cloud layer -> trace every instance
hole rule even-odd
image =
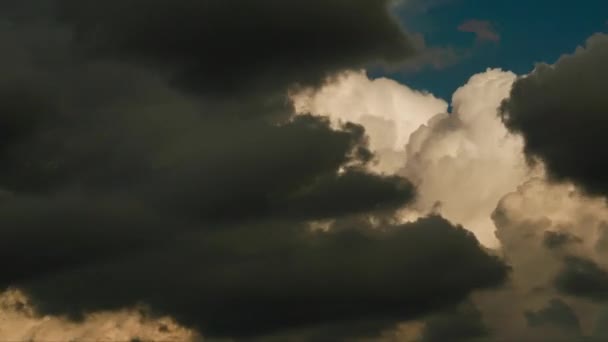
[[[436,99],[430,94],[418,93],[402,85],[386,80],[370,80],[359,74],[351,74],[329,82],[327,86],[315,92],[306,92],[293,96],[297,108],[311,110],[316,113],[326,113],[336,121],[347,118],[368,128],[371,149],[376,152],[377,164],[371,166],[386,172],[397,172],[411,179],[418,191],[414,204],[399,213],[402,220],[411,220],[423,213],[439,212],[449,220],[461,224],[473,231],[484,244],[497,248],[512,269],[506,286],[496,290],[474,292],[469,303],[427,316],[421,321],[404,323],[388,335],[404,341],[437,340],[458,336],[467,340],[596,341],[606,336],[603,330],[607,267],[604,257],[608,211],[605,199],[593,197],[570,183],[556,183],[550,169],[547,177],[544,163],[526,163],[525,136],[511,133],[502,123],[501,103],[511,95],[511,86],[532,76],[519,79],[514,74],[497,70],[488,70],[472,77],[452,98],[452,113],[431,114],[438,108],[446,108],[445,102]],[[414,130],[400,122],[427,122]],[[395,94],[408,101],[402,104],[386,94]],[[407,135],[406,144],[395,142]]]
[[[286,4],[280,1],[186,1],[92,1],[40,0],[24,6],[22,2],[4,2],[2,40],[0,95],[0,223],[1,289],[19,288],[31,301],[32,316],[11,315],[13,328],[40,323],[36,315],[48,317],[66,330],[66,337],[85,338],[78,329],[99,329],[105,312],[108,322],[123,321],[122,309],[147,306],[151,324],[168,315],[176,324],[210,337],[262,337],[299,331],[322,331],[322,335],[341,337],[373,336],[405,320],[413,319],[463,301],[474,289],[498,286],[508,277],[505,262],[487,252],[468,231],[436,215],[403,225],[395,214],[417,198],[414,184],[399,174],[375,172],[371,166],[374,156],[362,125],[349,122],[336,123],[317,115],[295,115],[286,96],[291,89],[314,87],[343,72],[369,65],[397,65],[415,53],[410,38],[388,10],[388,1],[311,1]],[[321,221],[328,229],[321,232],[310,228]]]
[[[550,176],[559,181],[573,181],[592,194],[608,194],[608,185],[605,149],[601,145],[607,124],[608,100],[605,95],[604,84],[608,70],[604,64],[608,55],[608,35],[598,34],[589,38],[585,46],[577,49],[573,54],[563,56],[553,65],[539,64],[531,74],[517,81],[513,88],[510,98],[502,107],[502,119],[511,131],[521,133],[525,140],[525,146],[527,157],[541,159],[547,167]]]
[[[15,290],[11,290],[0,295],[0,339],[4,341],[91,341],[126,341],[137,339],[148,341],[193,341],[201,337],[194,332],[180,327],[171,319],[167,317],[156,319],[147,317],[144,310],[124,310],[116,312],[104,312],[96,313],[87,317],[82,322],[72,322],[62,317],[38,317],[32,305],[24,294]]]
[[[472,77],[469,81],[455,92],[452,101],[452,114],[447,113],[447,103],[431,94],[416,91],[388,79],[369,80],[364,74],[350,73],[343,76],[314,92],[306,91],[292,95],[296,109],[301,113],[310,112],[328,116],[336,122],[347,120],[363,125],[369,138],[370,149],[376,153],[376,163],[371,168],[382,172],[402,174],[414,182],[418,190],[416,201],[409,209],[423,215],[438,209],[447,218],[472,230],[483,243],[490,246],[497,246],[490,217],[501,197],[515,188],[524,181],[530,172],[521,153],[523,145],[520,137],[509,134],[497,115],[497,108],[508,95],[516,76],[512,73],[499,70],[488,70]]]
[[[387,79],[370,80],[362,69],[369,66],[405,66],[416,58],[417,38],[408,34],[389,10],[392,1],[223,1],[106,1],[36,0],[25,6],[20,0],[1,3],[0,64],[0,224],[0,337],[11,339],[196,339],[200,337],[263,340],[324,340],[367,339],[441,341],[446,339],[588,341],[606,339],[608,288],[608,215],[601,143],[603,103],[601,87],[606,36],[593,36],[585,47],[551,65],[542,65],[523,78],[494,68],[472,76],[451,98],[451,114],[446,101]]]

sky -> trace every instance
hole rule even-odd
[[[469,341],[599,342],[608,340],[608,98],[608,42],[606,8],[600,1],[548,2],[424,0],[225,0],[7,0],[0,2],[0,296],[0,341],[297,341],[418,342]]]
[[[415,2],[410,10],[407,6],[398,13],[409,30],[422,34],[428,46],[450,47],[458,51],[456,61],[439,68],[427,67],[420,72],[398,72],[391,76],[417,89],[425,89],[449,101],[453,92],[473,74],[489,68],[500,68],[522,74],[530,72],[537,62],[554,62],[566,51],[572,51],[583,42],[591,34],[608,30],[607,16],[608,4],[602,0],[565,1],[558,4],[554,1],[546,0],[531,1],[519,0],[506,1],[462,0],[447,0],[432,2],[420,2],[427,5],[421,5]],[[459,25],[471,20],[486,21],[499,37],[498,41],[476,41],[475,35],[458,30]],[[377,75],[385,74],[385,71],[378,71]]]

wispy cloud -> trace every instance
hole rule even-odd
[[[475,33],[477,42],[483,42],[487,41],[494,42],[499,42],[501,38],[499,34],[496,31],[491,22],[486,20],[482,20],[472,19],[464,22],[458,26],[458,30],[462,32],[466,32]]]
[[[428,45],[422,33],[411,33],[410,36],[416,49],[417,53],[406,61],[400,65],[402,71],[413,72],[417,72],[425,69],[429,67],[433,69],[438,70],[446,68],[456,64],[470,56],[470,52],[466,49],[452,46],[440,46]]]

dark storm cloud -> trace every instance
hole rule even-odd
[[[482,340],[489,335],[490,331],[484,324],[482,315],[478,308],[471,302],[465,302],[457,307],[440,314],[434,316],[427,320],[422,335],[421,342],[463,341],[471,341]]]
[[[379,329],[461,301],[472,289],[502,284],[508,270],[498,258],[487,255],[472,234],[438,217],[431,217],[414,223],[373,228],[362,220],[343,222],[343,228],[326,233],[307,233],[296,225],[288,223],[261,223],[256,227],[249,226],[200,236],[194,236],[153,252],[60,273],[38,280],[31,286],[26,285],[45,313],[71,313],[76,315],[82,311],[117,308],[142,301],[161,313],[171,314],[181,322],[198,328],[209,336],[248,337],[320,324],[341,323],[352,321],[377,322],[368,329]]]
[[[255,336],[317,325],[333,331],[344,322],[358,322],[372,331],[458,303],[474,289],[500,284],[507,272],[504,263],[486,253],[471,234],[436,217],[401,226],[391,223],[395,211],[414,200],[415,190],[407,179],[370,173],[365,167],[372,159],[363,127],[348,123],[334,128],[327,119],[308,115],[295,116],[282,100],[291,83],[315,84],[339,71],[378,62],[398,62],[410,54],[409,38],[386,10],[387,1],[221,1],[36,1],[36,10],[12,1],[6,27],[0,30],[0,174],[0,288],[14,286],[26,288],[41,312],[77,315],[95,310],[121,308],[139,303],[213,336]],[[331,233],[311,234],[309,221],[334,221]]]
[[[606,254],[608,251],[608,223],[604,223],[598,228],[597,232],[598,238],[595,245],[595,249],[598,253],[602,254]]]
[[[292,208],[287,208],[287,212],[299,213],[314,213],[319,218],[330,218],[340,214],[365,211],[371,209],[382,211],[383,207],[390,209],[411,200],[414,196],[414,188],[410,183],[395,176],[379,176],[356,170],[349,170],[341,175],[335,175],[317,180],[312,186],[301,190],[292,196],[289,204]]]
[[[566,245],[574,243],[582,243],[582,240],[576,236],[572,234],[567,232],[555,231],[545,231],[543,238],[543,242],[544,246],[550,249],[558,249]]]
[[[552,299],[547,306],[535,312],[531,311],[526,312],[525,315],[527,322],[530,327],[536,327],[548,325],[556,327],[563,330],[563,331],[577,335],[581,335],[581,328],[579,319],[573,309],[560,299]]]
[[[45,194],[64,189],[77,187],[96,192],[109,190],[145,196],[157,205],[196,213],[199,217],[213,218],[239,217],[243,215],[277,215],[284,211],[305,218],[332,216],[335,210],[344,213],[399,207],[413,197],[411,184],[402,179],[378,176],[349,168],[341,177],[334,174],[343,165],[361,166],[370,160],[363,128],[352,124],[345,124],[341,130],[333,130],[326,119],[301,115],[280,126],[259,120],[239,120],[228,118],[206,119],[197,101],[170,88],[155,74],[137,67],[109,62],[78,62],[58,51],[56,60],[40,60],[28,53],[52,44],[35,39],[26,47],[8,39],[4,42],[12,55],[2,57],[6,77],[0,85],[0,115],[3,121],[0,159],[4,166],[0,172],[0,186],[9,191]],[[319,187],[327,187],[325,203]],[[57,50],[66,43],[57,37]],[[309,215],[306,210],[318,212]]]
[[[258,1],[238,0],[216,1],[190,0],[165,1],[161,0],[137,0],[133,1],[57,0],[61,21],[75,28],[77,42],[85,54],[97,56],[110,56],[127,60],[143,61],[165,67],[177,73],[177,78],[189,85],[217,95],[232,96],[233,92],[281,90],[292,83],[315,84],[338,70],[362,67],[369,63],[397,63],[414,54],[413,44],[401,27],[388,11],[389,0],[299,0],[295,1],[265,0]]]
[[[159,217],[136,202],[125,199],[99,199],[93,200],[74,194],[64,194],[48,198],[34,197],[13,197],[5,194],[0,200],[0,216],[2,224],[0,231],[0,255],[3,271],[0,277],[0,288],[36,277],[44,276],[54,272],[110,257],[121,257],[125,254],[136,253],[141,249],[160,244],[171,234],[170,224],[178,224],[177,220],[169,221]]]
[[[564,266],[562,270],[555,280],[555,284],[558,290],[566,294],[573,296],[581,297],[596,301],[603,301],[608,300],[608,272],[593,261],[576,257],[567,257],[564,262]]]
[[[608,307],[604,307],[600,312],[594,324],[592,335],[601,341],[603,339],[608,339]]]
[[[544,162],[551,177],[556,180],[568,180],[577,183],[590,193],[608,195],[608,156],[605,141],[605,135],[608,128],[608,99],[606,92],[608,73],[608,35],[598,34],[588,39],[586,47],[577,49],[574,54],[563,56],[553,65],[539,64],[531,74],[516,81],[513,87],[510,99],[503,103],[501,114],[503,121],[511,131],[521,133],[525,140],[525,152],[531,158],[539,158]]]

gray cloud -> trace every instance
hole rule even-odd
[[[470,302],[465,302],[459,306],[443,313],[434,316],[427,320],[422,333],[421,342],[437,342],[449,340],[452,341],[472,341],[483,340],[489,336],[490,332],[484,323],[482,314],[476,306]]]
[[[553,325],[563,330],[567,333],[573,334],[578,337],[581,333],[581,328],[579,320],[575,312],[565,303],[559,299],[552,299],[545,308],[542,309],[535,312],[531,311],[526,312],[526,319],[529,325],[532,327],[547,325]]]
[[[498,258],[487,255],[472,235],[461,228],[454,227],[441,218],[434,217],[404,225],[384,225],[374,230],[366,220],[342,221],[327,233],[307,233],[295,223],[265,222],[202,235],[196,234],[151,251],[61,272],[24,284],[44,313],[70,313],[76,317],[87,310],[107,310],[142,301],[161,313],[170,314],[184,324],[196,327],[210,336],[248,337],[333,322],[377,322],[368,327],[373,334],[402,320],[413,318],[462,300],[472,289],[499,285],[504,279],[507,269]]]
[[[214,95],[233,95],[236,91],[256,92],[256,96],[265,95],[260,93],[283,88],[293,83],[316,84],[332,73],[344,69],[362,67],[369,63],[396,64],[415,53],[411,40],[387,10],[388,0],[325,1],[315,0],[284,2],[275,0],[251,1],[235,0],[218,2],[185,0],[172,1],[169,5],[166,1],[87,1],[57,0],[61,21],[74,28],[79,47],[88,56],[108,56],[163,66],[171,70],[179,81]]]
[[[568,232],[558,231],[545,231],[544,236],[543,242],[545,246],[550,249],[557,249],[566,245],[573,243],[580,243],[583,241],[574,235]]]
[[[291,84],[314,85],[340,71],[372,64],[399,64],[413,52],[410,39],[386,8],[388,1],[311,1],[287,4],[279,1],[178,1],[172,2],[40,0],[25,7],[22,2],[3,3],[10,29],[1,30],[0,83],[0,252],[0,289],[16,287],[26,290],[40,314],[66,315],[77,321],[91,312],[146,305],[156,314],[168,316],[209,336],[263,336],[296,329],[335,326],[365,321],[371,334],[397,323],[458,303],[476,288],[500,285],[508,270],[500,259],[489,255],[472,235],[436,216],[405,225],[395,224],[395,211],[410,203],[417,194],[408,179],[371,173],[368,165],[373,158],[363,126],[347,123],[333,127],[327,118],[309,115],[295,116],[284,99]],[[310,233],[311,221],[333,221],[330,233]]]
[[[575,182],[590,193],[606,195],[608,191],[607,164],[606,150],[602,145],[608,124],[608,98],[604,95],[605,81],[608,77],[608,69],[606,62],[608,55],[608,35],[597,34],[588,39],[586,46],[578,48],[573,54],[563,56],[553,65],[539,64],[531,74],[518,80],[514,85],[511,96],[502,106],[502,118],[509,130],[522,134],[525,140],[525,151],[528,157],[541,159],[546,166],[549,174],[554,180]]]
[[[565,259],[565,264],[563,270],[557,276],[555,280],[556,287],[562,292],[573,296],[577,296],[599,301],[604,301],[608,299],[608,272],[592,261],[577,257],[569,257]]]
[[[473,19],[464,22],[458,26],[458,31],[465,32],[474,33],[478,42],[483,42],[487,41],[494,42],[500,42],[500,36],[494,28],[492,23],[485,20],[481,20]]]

